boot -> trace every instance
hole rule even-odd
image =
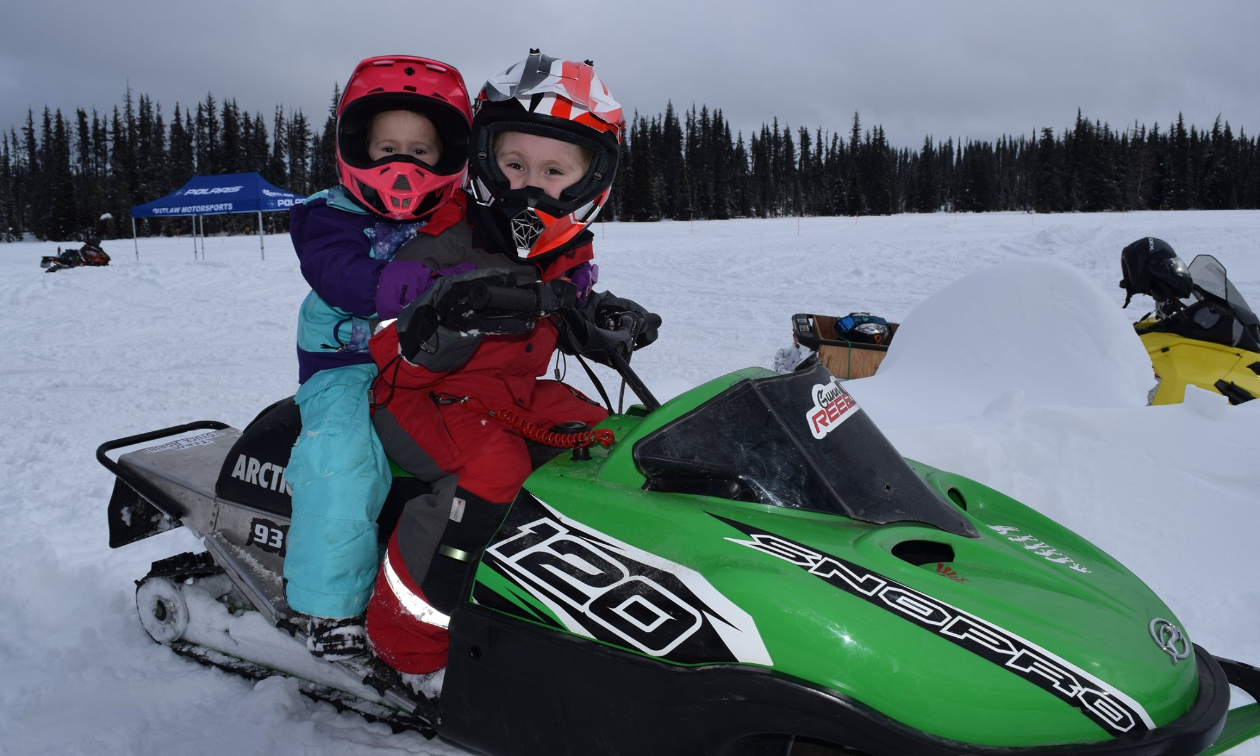
[[[307,625],[307,649],[315,656],[331,661],[339,661],[361,656],[367,652],[367,640],[364,628],[364,617],[360,615],[354,617],[335,619],[316,617],[309,617]]]

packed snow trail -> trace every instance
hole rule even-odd
[[[904,455],[975,478],[1041,510],[1100,545],[1146,581],[1177,613],[1194,640],[1218,655],[1260,662],[1260,596],[1253,557],[1260,507],[1260,402],[1231,408],[1217,395],[1192,390],[1182,406],[1142,407],[1149,371],[1127,326],[1151,305],[1145,297],[1121,311],[1119,249],[1144,234],[1166,239],[1188,263],[1197,252],[1215,254],[1252,305],[1260,303],[1260,211],[1051,215],[1005,214],[813,219],[795,219],[595,226],[601,287],[632,298],[664,316],[660,341],[633,358],[646,383],[662,401],[706,379],[749,365],[769,366],[776,350],[789,344],[791,314],[869,311],[906,324],[880,375],[849,385]],[[108,549],[105,512],[113,480],[92,456],[104,440],[205,418],[243,427],[262,408],[296,389],[294,334],[297,307],[307,290],[285,236],[273,236],[261,261],[256,237],[208,238],[205,262],[194,261],[189,239],[142,239],[137,262],[130,240],[105,241],[113,265],[43,273],[37,263],[57,242],[0,245],[0,325],[9,338],[0,370],[6,430],[0,437],[0,671],[0,753],[113,754],[277,754],[457,754],[462,749],[376,725],[301,697],[292,682],[276,678],[253,684],[196,664],[152,643],[138,624],[133,601],[134,583],[155,560],[199,546],[182,530],[114,551]],[[585,391],[590,385],[572,361],[567,377]],[[1234,753],[1260,754],[1251,743]]]

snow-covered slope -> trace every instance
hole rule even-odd
[[[661,340],[634,359],[645,380],[662,400],[708,378],[748,365],[769,365],[776,350],[789,344],[792,313],[870,311],[904,324],[879,376],[848,384],[904,455],[978,479],[1042,510],[1108,550],[1150,584],[1174,609],[1198,643],[1223,656],[1260,661],[1260,597],[1252,542],[1260,524],[1260,402],[1232,408],[1219,396],[1192,390],[1183,406],[1145,407],[1151,369],[1128,326],[1149,299],[1120,311],[1119,250],[1148,233],[1168,240],[1188,262],[1197,253],[1214,253],[1252,304],[1260,303],[1260,212],[1044,216],[1014,214],[608,225],[595,230],[602,286],[640,301],[664,315]],[[218,419],[242,428],[262,406],[295,390],[294,321],[305,288],[286,237],[268,237],[265,262],[254,238],[208,239],[205,262],[194,261],[189,239],[141,240],[138,262],[130,242],[107,242],[115,266],[44,274],[36,264],[55,244],[0,245],[0,331],[8,337],[0,369],[5,425],[0,446],[0,754],[279,754],[463,753],[453,746],[389,730],[300,697],[293,684],[275,678],[254,685],[184,660],[150,642],[134,616],[133,585],[153,560],[197,546],[180,530],[110,552],[103,513],[113,481],[92,455],[103,440],[198,419]],[[581,370],[570,363],[569,379],[587,389]]]

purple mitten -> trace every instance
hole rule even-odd
[[[587,262],[580,265],[571,272],[570,279],[577,289],[576,302],[578,306],[583,306],[594,285],[598,280],[598,265]]]
[[[432,273],[428,267],[419,261],[401,261],[395,260],[385,265],[381,272],[375,298],[378,316],[382,319],[396,318],[401,310],[411,301],[424,292],[431,285]]]

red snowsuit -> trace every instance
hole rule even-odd
[[[557,329],[549,320],[541,320],[531,332],[518,335],[484,335],[465,365],[438,373],[399,358],[399,337],[393,323],[371,339],[369,346],[381,374],[373,388],[376,427],[392,459],[421,478],[434,481],[434,492],[409,501],[389,543],[367,612],[367,631],[375,652],[395,669],[416,675],[445,667],[448,643],[445,619],[456,603],[473,555],[488,541],[532,468],[529,449],[519,428],[501,420],[503,407],[546,431],[559,421],[578,420],[593,426],[608,416],[604,409],[561,382],[538,379],[546,371],[556,346]],[[537,272],[542,282],[559,278],[593,257],[589,242],[552,259]],[[480,267],[519,267],[518,260],[474,247],[465,258]],[[433,270],[452,268],[450,257],[463,252],[449,245],[428,267]]]

